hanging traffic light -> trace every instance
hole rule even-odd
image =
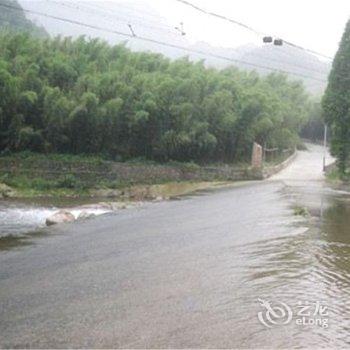
[[[283,40],[281,39],[273,39],[273,37],[271,36],[266,36],[264,37],[263,38],[263,43],[266,44],[272,43],[277,46],[282,46],[283,44]]]
[[[274,45],[278,46],[282,46],[283,44],[283,40],[281,39],[275,39],[274,41]]]
[[[273,38],[270,36],[267,36],[263,37],[263,42],[266,43],[272,43],[273,42]]]

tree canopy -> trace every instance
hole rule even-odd
[[[329,82],[322,103],[326,120],[332,131],[331,152],[337,157],[339,169],[344,175],[348,164],[350,151],[350,21],[348,21],[343,35],[340,44],[338,51],[334,59],[332,69],[329,78]]]
[[[302,83],[288,80],[284,75],[276,74],[260,77],[257,73],[241,71],[233,67],[222,70],[205,67],[203,62],[194,63],[185,58],[172,61],[158,54],[131,51],[123,45],[110,46],[99,39],[88,40],[83,37],[74,40],[70,38],[39,39],[28,34],[3,31],[0,36],[0,151],[8,150],[12,151],[29,150],[41,152],[104,154],[114,159],[122,160],[135,157],[165,161],[171,160],[188,161],[237,161],[249,158],[253,141],[273,147],[285,148],[294,147],[298,140],[298,133],[305,122],[310,104]]]

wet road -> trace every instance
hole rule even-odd
[[[301,153],[294,165],[269,181],[244,185],[189,197],[182,200],[149,204],[143,207],[103,216],[81,223],[52,228],[48,235],[34,241],[33,245],[0,253],[0,347],[69,347],[178,348],[209,347],[213,348],[242,347],[337,347],[349,345],[350,241],[348,234],[350,207],[348,194],[331,190],[321,180],[322,153],[320,147],[312,147],[310,152]],[[258,313],[264,310],[257,299],[268,300],[274,303],[284,302],[295,312],[300,300],[303,304],[320,302],[328,307],[329,327],[297,325],[294,317],[288,324],[264,325],[258,320]],[[296,205],[305,205],[313,217],[306,219],[292,214]],[[300,166],[309,176],[303,180],[301,175],[295,182],[290,175],[299,172]],[[310,162],[320,164],[318,170],[309,167]]]

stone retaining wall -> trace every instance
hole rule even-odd
[[[284,161],[274,166],[265,167],[262,171],[262,178],[265,179],[272,176],[272,175],[276,174],[284,169],[290,165],[295,159],[297,155],[297,151],[295,150],[293,154],[290,156]]]
[[[102,161],[98,164],[94,164],[81,162],[76,163],[42,159],[32,161],[29,165],[25,159],[16,159],[0,158],[0,176],[24,176],[29,179],[40,178],[48,180],[56,180],[68,175],[76,177],[80,182],[92,187],[97,183],[105,181],[132,184],[152,184],[175,181],[228,181],[261,180],[272,175],[287,166],[294,159],[296,153],[280,164],[260,169],[254,169],[249,166],[215,165],[209,166],[200,166],[192,164],[160,165],[162,164],[135,164],[116,162]]]
[[[227,165],[209,166],[200,166],[188,164],[180,165],[150,165],[136,164],[113,162],[104,162],[98,165],[84,164],[68,164],[55,161],[40,162],[29,165],[20,160],[10,161],[5,158],[0,158],[0,176],[24,176],[29,179],[38,178],[42,178],[48,180],[56,180],[67,175],[73,176],[86,185],[91,186],[102,181],[111,182],[116,181],[121,183],[136,184],[152,184],[173,181],[228,181],[251,180],[261,178],[260,174],[252,170],[247,166],[231,166]]]

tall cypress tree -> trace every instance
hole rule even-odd
[[[328,86],[324,95],[322,103],[325,114],[326,121],[332,130],[331,152],[337,157],[339,170],[343,174],[346,172],[348,161],[350,157],[350,19],[347,24],[337,53],[334,59],[332,69],[329,78]]]

